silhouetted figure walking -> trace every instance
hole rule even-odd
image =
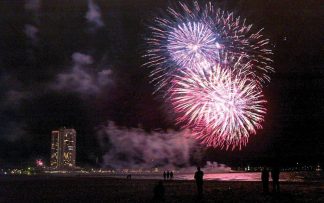
[[[164,170],[163,177],[165,181],[166,179],[166,172]]]
[[[161,181],[159,181],[157,185],[154,188],[154,199],[157,200],[164,200],[165,190],[164,185],[163,187],[163,182]]]
[[[170,176],[170,172],[168,170],[166,175],[167,177],[167,178],[168,180]]]
[[[269,191],[269,172],[267,168],[265,167],[264,167],[261,173],[261,178],[263,186],[263,191],[266,195]]]
[[[280,172],[279,167],[276,166],[272,168],[271,175],[273,183],[273,192],[280,192],[279,180],[279,176]]]
[[[170,175],[170,179],[173,179],[173,172],[171,170]]]
[[[200,167],[197,167],[197,171],[195,173],[194,178],[196,182],[198,194],[198,195],[200,198],[203,194],[203,175],[204,175],[203,171],[200,170]]]

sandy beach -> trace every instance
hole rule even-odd
[[[27,177],[0,177],[0,202],[154,202],[153,197],[153,189],[158,180],[142,180],[134,179],[130,180],[104,177],[57,177],[53,176]],[[190,180],[173,180],[171,181],[164,181],[165,190],[166,194],[164,202],[258,202],[324,202],[324,184],[319,182],[317,183],[309,183],[283,182],[281,185],[281,193],[264,195],[262,192],[262,187],[260,182],[239,182],[205,181],[204,186],[204,196],[201,200],[197,198],[196,191],[195,182]]]

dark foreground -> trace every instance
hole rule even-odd
[[[0,202],[105,202],[109,203],[114,202],[153,202],[153,189],[158,180],[134,180],[118,179],[99,177],[0,177]],[[229,182],[205,181],[204,186],[204,197],[200,201],[196,196],[196,189],[194,181],[166,181],[164,184],[166,191],[166,195],[165,202],[261,202],[324,202],[324,183],[290,183],[286,182],[281,184],[281,194],[272,194],[266,195],[262,194],[261,182]]]

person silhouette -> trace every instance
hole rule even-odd
[[[272,168],[271,172],[271,176],[273,183],[273,192],[280,192],[279,180],[279,176],[280,172],[279,167],[276,166]]]
[[[166,172],[164,170],[163,175],[164,180],[166,180]]]
[[[170,179],[173,179],[173,175],[174,175],[172,171],[170,171]]]
[[[166,175],[167,179],[169,179],[170,175],[170,172],[168,170]]]
[[[131,174],[128,174],[126,177],[126,179],[130,180],[131,178]]]
[[[265,167],[264,167],[261,173],[261,178],[263,186],[263,191],[266,195],[269,191],[269,172],[267,168]]]
[[[203,175],[204,175],[203,171],[200,170],[200,167],[197,167],[197,171],[195,173],[194,178],[196,182],[198,194],[198,195],[200,198],[203,194]]]
[[[154,199],[157,200],[164,200],[165,190],[164,186],[162,181],[159,181],[157,185],[154,188]]]

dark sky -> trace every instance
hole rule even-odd
[[[37,158],[49,159],[50,131],[61,126],[74,127],[78,133],[78,163],[82,165],[92,164],[96,158],[101,156],[102,152],[96,136],[97,127],[109,120],[115,121],[118,125],[130,127],[141,125],[145,130],[175,128],[173,119],[167,112],[162,99],[152,95],[153,88],[149,81],[149,70],[141,67],[143,60],[141,56],[145,48],[143,39],[147,33],[145,26],[156,12],[168,5],[168,1],[134,0],[98,0],[94,1],[78,0],[61,1],[47,0],[28,0],[24,1],[2,0],[0,6],[0,164],[21,164]],[[324,138],[323,134],[324,122],[324,61],[323,33],[324,11],[323,4],[316,0],[310,1],[293,1],[253,0],[227,1],[218,2],[220,7],[246,18],[248,23],[253,23],[256,27],[265,28],[264,33],[274,46],[274,66],[276,70],[269,85],[264,88],[268,111],[263,130],[259,131],[257,136],[252,136],[247,147],[240,151],[227,151],[208,149],[205,155],[206,159],[211,159],[230,164],[245,163],[256,163],[279,155],[286,164],[300,161],[316,163],[324,158]]]

